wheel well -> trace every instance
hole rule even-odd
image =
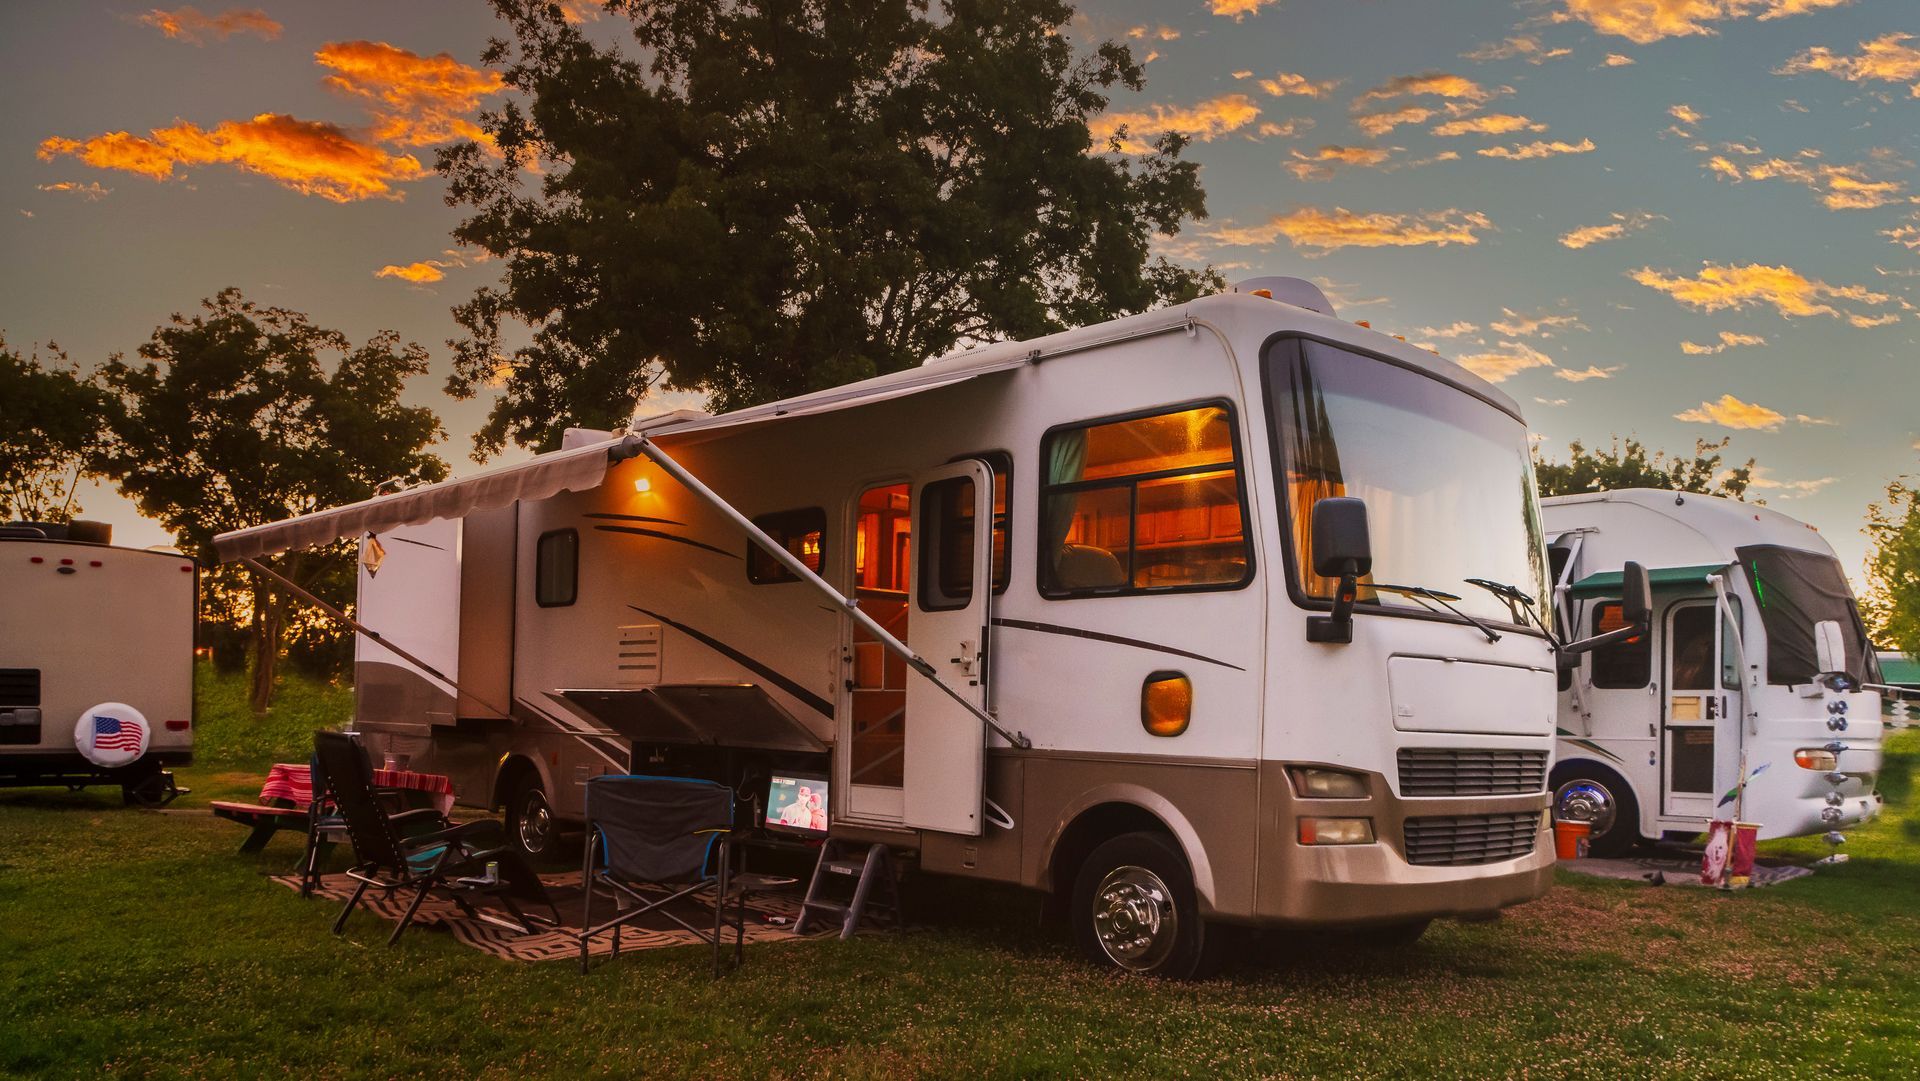
[[[497,773],[489,806],[490,811],[503,809],[509,796],[523,777],[530,775],[538,779],[538,770],[531,760],[521,755],[516,754],[508,757]]]
[[[1114,837],[1131,832],[1153,832],[1168,836],[1180,847],[1172,830],[1152,812],[1133,804],[1121,803],[1105,803],[1088,808],[1080,813],[1059,836],[1049,857],[1046,876],[1041,886],[1059,900],[1068,892],[1081,864],[1096,847]]]
[[[1556,763],[1550,773],[1548,784],[1550,808],[1557,808],[1556,792],[1561,785],[1574,776],[1584,776],[1607,782],[1614,791],[1632,801],[1637,815],[1640,809],[1640,795],[1621,771],[1607,764],[1591,759],[1580,758]],[[1634,828],[1638,831],[1639,823],[1636,818]]]

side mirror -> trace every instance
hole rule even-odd
[[[1350,497],[1329,497],[1318,500],[1313,506],[1311,529],[1311,554],[1314,574],[1321,577],[1336,578],[1338,582],[1332,611],[1329,615],[1308,617],[1307,636],[1309,642],[1343,644],[1352,642],[1352,616],[1359,578],[1371,570],[1370,535],[1366,507],[1361,499]]]
[[[1650,580],[1645,568],[1639,562],[1627,561],[1623,568],[1622,617],[1629,626],[1638,627],[1643,634],[1651,621],[1652,606]]]
[[[1837,621],[1824,620],[1814,623],[1814,636],[1817,669],[1820,674],[1843,672],[1847,670],[1845,643],[1841,626]]]

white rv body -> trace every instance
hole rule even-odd
[[[0,527],[0,786],[119,784],[143,800],[167,798],[154,784],[163,769],[192,762],[193,672],[197,567],[178,552],[138,549],[66,538],[66,525]],[[145,750],[134,760],[107,768],[89,759],[77,743],[76,729],[102,706],[117,703],[132,707],[146,721]]]
[[[1460,580],[1477,574],[1544,588],[1544,552],[1520,412],[1498,389],[1431,353],[1303,307],[1250,295],[1223,295],[1028,342],[983,347],[860,384],[714,418],[695,413],[636,419],[633,429],[764,529],[786,529],[791,551],[929,662],[952,696],[879,647],[832,599],[799,580],[751,583],[744,531],[645,456],[615,462],[598,483],[449,520],[425,521],[430,491],[401,526],[376,530],[384,557],[360,578],[360,619],[447,676],[441,681],[364,637],[357,648],[358,726],[382,750],[452,776],[463,801],[500,806],[521,835],[580,817],[585,780],[601,772],[700,771],[737,783],[771,767],[831,775],[833,832],[915,850],[922,869],[1064,891],[1094,847],[1119,833],[1157,831],[1178,845],[1206,919],[1241,924],[1377,924],[1489,912],[1542,894],[1552,879],[1545,779],[1554,730],[1553,662],[1544,635],[1510,623],[1504,605]],[[1305,627],[1332,607],[1301,574],[1293,522],[1317,497],[1346,493],[1368,500],[1377,580],[1440,588],[1499,629],[1496,643],[1459,618],[1363,588],[1350,644],[1309,643]],[[635,742],[612,723],[649,688],[760,688],[803,733],[782,750]],[[1158,468],[1113,479],[1088,465],[1130,437],[1184,439],[1191,451],[1150,459]],[[1142,714],[1148,682],[1190,686],[1190,720],[1178,734],[1154,735]],[[929,582],[978,582],[993,553],[995,586],[940,600]],[[1340,792],[1304,788],[1302,768],[1343,774]],[[991,471],[1006,479],[1000,507],[985,513]],[[969,707],[984,707],[1008,738],[990,734]],[[609,436],[572,432],[575,452]],[[1372,386],[1402,396],[1375,408]],[[374,500],[351,521],[378,521]],[[1296,444],[1280,446],[1283,413]]]
[[[1881,763],[1880,695],[1859,687],[1878,682],[1876,664],[1844,576],[1830,546],[1811,527],[1769,508],[1718,497],[1653,490],[1627,490],[1543,499],[1546,532],[1554,547],[1557,616],[1573,638],[1609,627],[1602,606],[1619,601],[1618,573],[1629,559],[1647,567],[1653,582],[1654,615],[1647,638],[1590,653],[1561,683],[1559,739],[1554,774],[1557,815],[1585,820],[1609,796],[1635,828],[1617,841],[1702,832],[1711,819],[1733,819],[1736,803],[1724,799],[1738,785],[1743,757],[1750,780],[1738,805],[1741,820],[1760,824],[1761,839],[1835,831],[1866,821],[1880,809],[1873,784]],[[1841,624],[1843,656],[1830,660],[1845,683],[1826,677],[1809,653],[1815,630],[1800,597],[1811,581],[1824,588],[1817,615]]]

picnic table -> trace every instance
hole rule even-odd
[[[376,787],[399,790],[410,803],[435,809],[444,815],[450,812],[456,799],[450,779],[445,775],[404,770],[375,769],[373,773]],[[275,797],[288,799],[295,806],[305,807],[313,800],[310,768],[307,764],[280,763],[272,765],[261,792],[262,801]]]

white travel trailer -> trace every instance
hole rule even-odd
[[[1625,490],[1542,500],[1556,583],[1555,611],[1565,632],[1612,629],[1619,617],[1620,569],[1627,559],[1645,564],[1655,594],[1650,633],[1594,651],[1561,677],[1560,736],[1552,778],[1557,818],[1591,823],[1596,853],[1617,855],[1639,840],[1702,832],[1711,818],[1732,819],[1735,806],[1724,798],[1738,785],[1743,760],[1750,778],[1740,812],[1766,838],[1825,833],[1837,844],[1840,830],[1873,817],[1880,805],[1873,787],[1882,757],[1879,695],[1862,687],[1880,682],[1876,661],[1845,575],[1830,547],[1811,527],[1768,508],[1717,497],[1657,490]]]
[[[195,562],[177,552],[112,546],[110,525],[76,521],[70,524],[14,523],[0,526],[0,786],[120,785],[129,803],[160,804],[178,794],[167,768],[192,762],[193,667],[197,574]]]
[[[929,871],[1016,883],[1065,897],[1079,942],[1094,959],[1136,971],[1193,973],[1219,954],[1228,925],[1361,925],[1412,937],[1434,917],[1484,915],[1541,894],[1550,884],[1546,776],[1554,729],[1553,659],[1547,641],[1475,578],[1545,591],[1545,556],[1524,423],[1510,398],[1452,362],[1336,318],[1320,291],[1297,279],[1268,279],[1179,306],[1027,342],[980,347],[861,383],[727,414],[639,417],[622,433],[570,432],[565,448],[530,462],[219,538],[226,560],[349,536],[363,537],[360,620],[382,637],[360,642],[357,725],[379,749],[453,776],[463,800],[506,807],[514,836],[536,851],[580,813],[585,780],[598,773],[677,772],[717,777],[764,802],[770,775],[814,777],[830,791],[833,836],[889,844]]]

